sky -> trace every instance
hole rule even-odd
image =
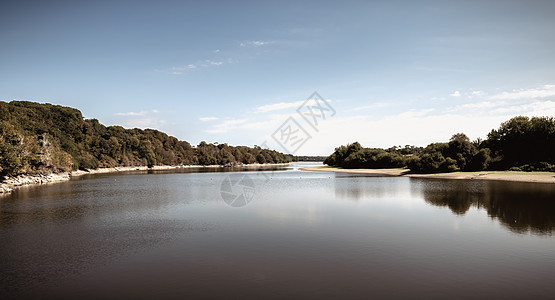
[[[455,133],[463,132],[472,139],[485,138],[488,132],[514,116],[555,116],[555,1],[174,1],[2,1],[0,8],[0,101],[24,100],[68,106],[80,109],[86,118],[94,118],[106,125],[119,125],[129,128],[154,128],[196,145],[201,141],[265,147],[299,155],[329,155],[337,146],[357,141],[366,147],[389,147],[395,145],[426,145],[432,142],[447,141]]]

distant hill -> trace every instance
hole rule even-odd
[[[126,129],[120,126],[105,126],[95,119],[84,119],[80,111],[73,108],[56,105],[22,101],[0,102],[0,177],[25,173],[40,173],[57,172],[81,169],[93,169],[102,167],[171,165],[215,165],[265,163],[285,163],[291,160],[291,156],[279,152],[258,147],[232,146],[225,144],[211,144],[202,142],[195,148],[185,141],[181,141],[158,130],[146,129]]]

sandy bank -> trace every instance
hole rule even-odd
[[[285,167],[289,165],[287,162],[283,164],[256,164],[224,166],[220,165],[208,165],[210,166],[196,165],[168,166],[154,166],[150,168],[146,166],[125,167],[103,168],[84,170],[45,175],[20,175],[4,179],[0,184],[0,194],[4,194],[12,192],[16,188],[29,185],[38,185],[59,182],[68,181],[73,177],[77,177],[85,175],[114,173],[123,172],[158,170],[176,170],[190,168],[232,168],[240,170],[241,169],[263,169],[279,167]]]
[[[386,176],[400,176],[416,178],[458,179],[475,180],[499,180],[504,181],[527,182],[555,183],[555,172],[532,172],[510,171],[491,171],[469,172],[438,173],[436,174],[407,174],[408,169],[344,169],[325,166],[319,166],[317,167],[313,167],[301,168],[301,170],[306,171],[336,172],[345,173],[351,173],[368,174]]]

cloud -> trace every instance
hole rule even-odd
[[[120,116],[141,116],[146,114],[148,112],[144,111],[139,111],[141,112],[121,112],[115,113],[115,115]]]
[[[254,41],[249,41],[241,42],[239,45],[242,47],[258,47],[263,46],[274,43],[273,41],[269,41],[253,40]]]
[[[145,117],[147,118],[136,118],[130,119],[123,121],[124,128],[125,127],[129,128],[133,128],[148,129],[146,128],[155,129],[159,129],[167,123],[165,120],[149,117]]]
[[[280,110],[288,108],[296,108],[303,104],[306,100],[305,100],[300,101],[288,102],[283,102],[272,104],[265,105],[261,106],[255,108],[254,112],[257,113],[264,113],[272,111]]]
[[[158,113],[159,111],[155,109],[156,110],[147,111],[143,110],[138,112],[121,112],[115,113],[115,115],[120,116],[144,116],[152,112],[153,113]]]
[[[513,100],[524,99],[543,98],[553,96],[555,96],[555,85],[545,85],[540,88],[528,89],[513,90],[512,92],[503,92],[499,94],[489,97],[489,99],[494,100]]]
[[[297,108],[307,101],[308,100],[300,100],[302,101],[284,102],[283,102],[259,106],[254,109],[254,113],[265,113],[273,111],[281,110],[291,108]],[[333,101],[330,99],[325,99],[329,103]],[[308,103],[314,103],[314,99],[313,101]],[[291,112],[294,113],[294,111]]]
[[[207,60],[209,59],[201,61],[195,63],[191,63],[184,66],[174,66],[169,69],[165,70],[166,71],[157,69],[154,71],[159,72],[161,72],[168,73],[172,75],[182,75],[186,73],[184,72],[195,70],[201,68],[213,67],[217,67],[223,65],[224,63],[223,61]]]
[[[445,97],[432,97],[431,100],[434,101],[442,101],[446,99]]]
[[[469,103],[461,105],[455,107],[455,110],[466,109],[479,109],[490,108],[502,105],[505,103],[499,103],[488,101],[482,101],[484,102],[470,103]]]
[[[211,133],[225,133],[235,129],[241,128],[241,125],[244,124],[249,121],[248,117],[243,119],[229,119],[222,122],[218,124],[213,125],[210,129],[206,130],[206,132]]]
[[[495,114],[514,115],[543,116],[551,116],[555,115],[555,101],[534,101],[536,102],[513,105],[499,107],[491,112]]]
[[[361,106],[351,109],[351,111],[356,111],[373,109],[380,108],[384,107],[389,106],[389,103],[383,102],[378,102],[368,105]]]
[[[217,117],[202,117],[198,119],[201,121],[204,122],[216,121],[220,119]]]
[[[209,65],[218,66],[222,65],[223,63],[222,61],[218,61],[206,60],[205,62]],[[204,64],[203,66],[205,66]]]
[[[177,66],[172,67],[169,72],[170,74],[175,75],[180,75],[184,74],[185,71],[192,69],[196,69],[198,67],[194,64],[190,64],[188,65],[183,67]]]
[[[456,90],[458,91],[456,91],[451,94],[449,94],[450,96],[455,97],[460,97],[461,95],[460,91]]]
[[[487,97],[485,92],[481,91],[473,91],[469,97],[470,98],[478,97],[481,101],[472,103],[468,103],[449,108],[445,111],[454,112],[467,112],[472,111],[473,114],[504,114],[506,115],[510,113],[515,114],[528,114],[532,112],[542,115],[550,115],[549,112],[552,106],[553,101],[547,101],[543,98],[555,96],[555,85],[545,85],[538,88],[513,90],[512,92],[503,92]],[[542,107],[547,110],[542,114],[542,111],[537,107]]]
[[[204,131],[208,133],[219,134],[231,132],[237,132],[240,130],[248,130],[247,136],[264,135],[274,132],[285,120],[293,114],[276,114],[262,115],[251,114],[247,117],[237,118],[229,118],[222,120],[218,123],[213,125]]]
[[[139,128],[143,129],[148,128],[154,128],[158,129],[167,123],[166,121],[156,117],[157,116],[153,116],[161,111],[154,109],[152,110],[142,110],[138,112],[123,112],[115,113],[115,115],[123,118],[120,122],[124,127],[131,128]]]

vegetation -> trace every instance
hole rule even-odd
[[[399,147],[393,147],[388,149],[364,148],[357,142],[336,148],[334,152],[323,162],[328,165],[346,168],[392,168],[407,167],[414,173],[429,173],[463,171],[500,170],[545,171],[555,171],[555,119],[551,117],[535,117],[531,118],[519,116],[502,123],[499,129],[490,131],[486,140],[471,141],[463,132],[453,135],[449,142],[433,143],[424,148],[411,146]]]
[[[255,146],[254,148],[243,146],[234,147],[224,144],[201,142],[196,148],[185,142],[156,130],[126,129],[120,126],[104,126],[95,119],[84,119],[80,111],[69,107],[23,101],[13,101],[8,103],[0,101],[0,177],[25,173],[42,173],[66,171],[80,169],[92,169],[100,167],[168,165],[216,165],[289,162],[292,158],[285,154]]]

